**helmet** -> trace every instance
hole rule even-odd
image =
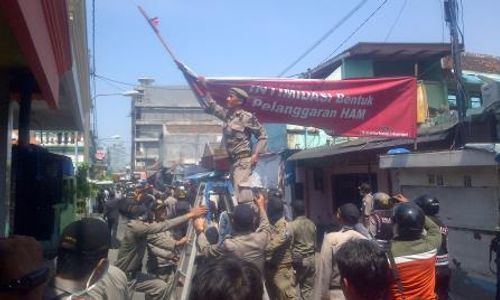
[[[425,216],[423,211],[419,207],[414,204],[410,203],[401,203],[396,206],[393,210],[392,219],[395,227],[396,235],[401,238],[418,239],[422,233],[425,221]]]
[[[412,201],[417,205],[423,210],[426,215],[430,215],[431,216],[436,215],[439,211],[440,207],[440,203],[438,199],[430,195],[426,194],[419,196]]]

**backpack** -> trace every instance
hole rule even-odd
[[[374,239],[379,240],[383,240],[388,241],[393,238],[393,224],[391,218],[392,214],[392,210],[375,210],[370,216],[370,227],[374,227],[370,231]]]

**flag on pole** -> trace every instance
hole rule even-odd
[[[160,22],[158,17],[152,17],[154,18],[150,18],[149,21],[153,27],[154,25],[155,29],[159,24]]]
[[[207,105],[205,100],[203,99],[207,96],[206,93],[206,88],[200,83],[197,75],[185,65],[182,62],[175,60],[175,62],[183,74],[185,78],[192,90],[195,95],[196,98],[202,108],[207,108]]]

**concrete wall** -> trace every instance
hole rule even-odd
[[[436,168],[419,168],[397,169],[391,171],[395,187],[410,198],[426,193],[436,196],[440,200],[441,206],[439,217],[449,226],[448,246],[450,258],[450,266],[456,271],[453,273],[484,281],[481,286],[474,286],[478,289],[491,290],[496,277],[489,269],[489,245],[492,239],[499,220],[499,193],[498,174],[495,166],[486,166],[484,167],[458,167]]]
[[[367,60],[353,59],[349,60],[348,58],[343,61],[342,74],[342,79],[354,78],[363,77],[373,77],[374,75],[373,64],[372,60],[366,59]]]

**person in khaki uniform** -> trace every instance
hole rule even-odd
[[[339,207],[337,212],[337,216],[343,225],[342,229],[337,232],[333,232],[325,235],[322,246],[320,255],[320,259],[314,285],[313,300],[344,300],[345,298],[340,285],[341,281],[337,265],[335,259],[335,255],[338,249],[346,242],[352,239],[366,239],[363,235],[353,228],[360,218],[360,213],[357,207],[351,203],[347,203]]]
[[[293,236],[288,224],[283,215],[283,206],[280,193],[271,193],[269,199],[267,211],[268,211],[269,219],[272,226],[271,239],[266,248],[266,263],[265,274],[266,286],[270,299],[277,299],[281,300],[292,299],[297,299],[294,270],[292,266],[292,246]]]
[[[165,299],[168,290],[167,285],[163,280],[159,279],[152,275],[141,273],[142,265],[142,260],[145,253],[147,236],[166,231],[174,227],[186,222],[190,219],[196,218],[204,215],[207,211],[206,207],[202,206],[191,209],[189,213],[183,215],[176,218],[159,222],[148,222],[148,216],[149,212],[143,205],[129,205],[128,210],[133,218],[127,224],[126,232],[120,246],[117,258],[115,265],[126,273],[131,288],[139,292],[144,292],[152,299]]]
[[[247,181],[252,172],[252,167],[258,162],[258,155],[266,152],[267,140],[267,135],[264,128],[253,114],[242,109],[242,107],[249,96],[243,89],[233,87],[229,89],[226,101],[226,109],[219,105],[212,99],[210,95],[207,95],[206,100],[208,105],[207,112],[215,116],[223,121],[223,141],[231,162],[231,178],[233,182],[233,187],[235,191],[235,195],[238,195],[239,183]],[[252,134],[257,140],[253,153],[251,140]],[[204,78],[200,80],[204,85]]]
[[[263,275],[264,274],[265,254],[265,249],[270,239],[271,229],[267,216],[265,205],[265,198],[263,194],[259,194],[255,199],[255,203],[258,208],[260,221],[259,226],[255,231],[256,213],[250,204],[241,204],[235,207],[231,217],[233,233],[222,242],[222,244],[211,245],[208,240],[204,232],[205,226],[205,220],[200,218],[195,220],[193,225],[197,233],[197,244],[200,254],[206,257],[218,257],[228,255],[233,255],[241,259],[249,262],[255,265]]]
[[[292,206],[295,217],[293,221],[289,223],[291,229],[293,233],[292,251],[293,259],[293,266],[296,272],[296,281],[299,286],[302,299],[307,300],[312,299],[312,295],[314,283],[314,278],[316,269],[315,266],[316,230],[316,225],[309,219],[305,215],[304,201],[296,200],[292,202]]]
[[[147,273],[153,275],[162,280],[166,283],[169,290],[172,286],[178,259],[178,249],[187,243],[188,239],[185,236],[178,240],[174,239],[173,234],[169,231],[161,231],[163,232],[147,235],[147,261],[146,265]],[[166,205],[162,200],[158,200],[154,207],[155,221],[160,222],[165,221],[167,213]],[[179,215],[172,215],[173,218]]]

